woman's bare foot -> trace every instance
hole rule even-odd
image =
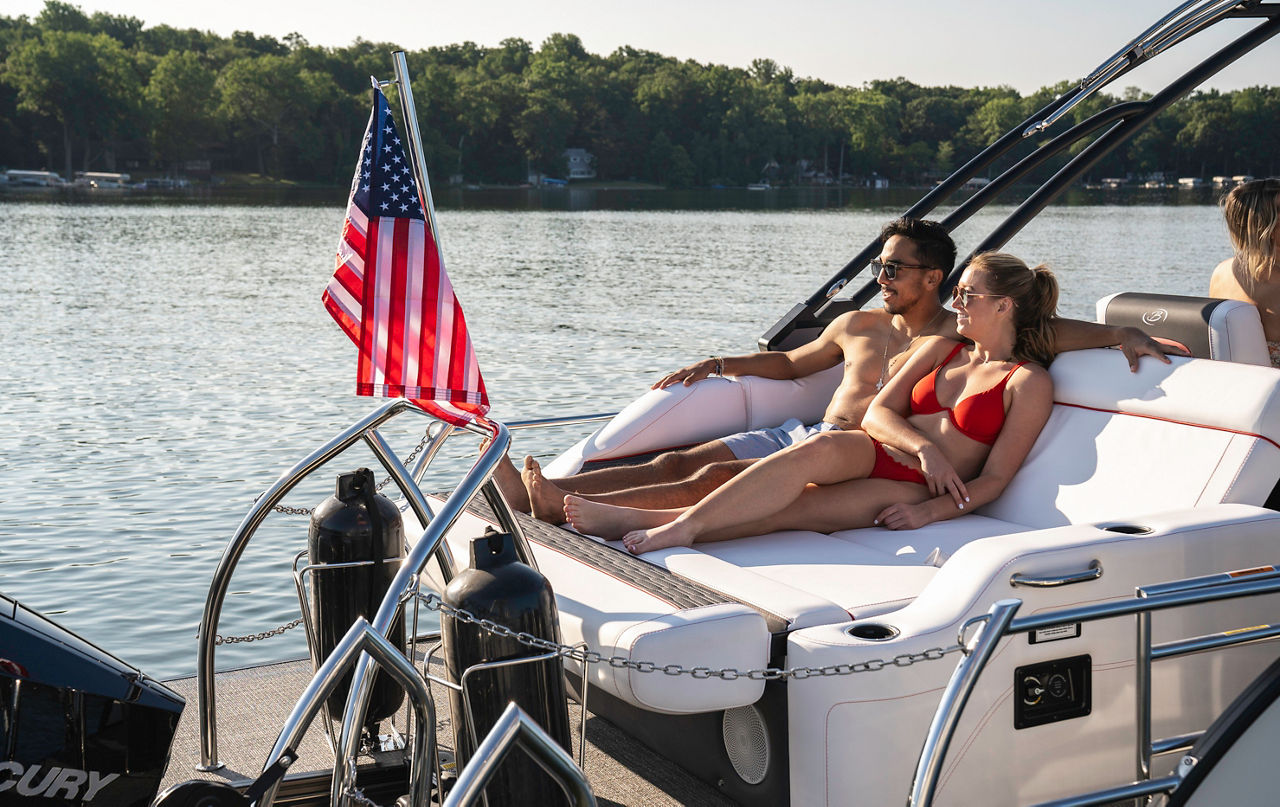
[[[531,513],[531,506],[529,496],[520,472],[515,466],[508,456],[504,456],[495,469],[493,478],[504,498],[513,509],[523,513]]]
[[[619,538],[629,531],[663,525],[674,517],[666,512],[619,506],[590,500],[576,495],[566,495],[563,500],[564,512],[567,521],[579,532],[612,540]]]
[[[680,546],[691,546],[696,536],[688,525],[684,522],[677,520],[667,524],[649,529],[635,530],[626,534],[623,538],[623,545],[630,552],[636,555],[659,549]]]
[[[521,473],[522,482],[527,491],[532,513],[537,519],[556,525],[563,524],[566,520],[563,505],[566,492],[544,477],[539,464],[532,456],[525,456],[524,469]]]

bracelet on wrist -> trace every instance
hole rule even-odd
[[[711,374],[712,375],[723,377],[724,375],[724,360],[722,356],[710,356],[715,366]]]

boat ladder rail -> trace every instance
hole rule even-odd
[[[271,807],[284,774],[297,758],[297,749],[310,725],[322,710],[327,711],[327,698],[339,685],[347,670],[366,654],[405,689],[414,714],[415,726],[410,735],[410,768],[408,803],[411,807],[431,807],[432,783],[442,782],[436,745],[434,701],[426,681],[434,676],[420,676],[414,666],[395,645],[363,619],[358,617],[316,672],[286,720],[260,776],[247,789],[242,800],[258,807]],[[597,803],[584,773],[568,753],[516,704],[511,702],[483,740],[478,743],[471,763],[462,770],[447,798],[442,799],[442,807],[467,807],[481,802],[486,785],[514,746],[523,749],[555,780],[576,807],[593,807]],[[355,804],[378,807],[354,785],[354,760],[347,760],[347,775],[341,776],[335,767],[335,783],[341,781],[343,788],[332,793],[332,805]],[[521,659],[497,664],[521,663],[537,659]],[[180,792],[173,797],[183,804],[186,796]],[[475,737],[475,728],[468,713],[468,724]],[[163,795],[157,804],[167,803]],[[461,687],[465,692],[465,675]]]
[[[982,673],[1001,639],[1061,625],[1128,616],[1136,617],[1136,745],[1134,782],[1040,804],[1036,807],[1085,807],[1173,792],[1184,778],[1180,773],[1151,779],[1152,756],[1190,749],[1204,732],[1153,740],[1151,736],[1151,674],[1152,662],[1280,637],[1280,625],[1268,624],[1152,644],[1151,617],[1155,611],[1280,592],[1280,567],[1265,566],[1138,587],[1132,599],[1059,609],[1015,619],[1023,601],[1012,597],[993,603],[988,613],[964,622],[957,638],[964,652],[943,694],[920,753],[908,801],[909,807],[927,807],[933,803],[944,760],[964,709]]]
[[[507,425],[489,418],[459,426],[438,419],[403,398],[387,401],[322,445],[284,473],[257,499],[226,546],[210,585],[198,635],[196,683],[201,755],[199,771],[219,770],[214,660],[219,616],[236,566],[260,525],[290,491],[321,467],[358,443],[366,444],[396,484],[424,530],[418,541],[410,546],[375,615],[360,634],[386,637],[404,602],[415,595],[420,575],[434,557],[446,584],[457,573],[444,536],[479,494],[483,496],[502,530],[513,534],[518,559],[536,569],[536,563],[517,518],[493,481],[494,470],[510,450],[510,430],[565,426],[608,420],[613,414],[595,414],[524,421]],[[354,793],[355,760],[372,688],[375,656],[388,671],[396,665],[374,652],[377,643],[368,638],[358,641],[355,665],[339,735],[332,793],[335,805]],[[450,437],[465,430],[486,440],[485,447],[436,513],[420,486],[434,458]],[[410,469],[400,462],[378,428],[404,412],[431,418],[426,446]],[[325,685],[326,676],[337,680],[338,672],[326,673],[329,663],[343,655],[341,644],[318,670],[306,692]],[[412,701],[419,686],[429,698],[422,675],[413,674],[416,684],[406,686]],[[281,742],[298,727],[292,717],[281,734]],[[274,751],[263,772],[278,764],[283,757]],[[295,712],[310,698],[306,693]],[[434,744],[434,728],[427,730]],[[520,739],[522,746],[533,741]],[[517,732],[526,739],[528,732]]]

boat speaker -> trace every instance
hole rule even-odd
[[[723,743],[729,759],[737,775],[746,783],[752,785],[760,784],[766,777],[770,764],[770,748],[766,723],[762,713],[754,704],[726,710],[723,715],[722,726]]]

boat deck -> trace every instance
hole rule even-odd
[[[195,770],[201,756],[195,676],[164,682],[188,700],[174,740],[162,790],[189,779],[212,779],[243,788],[259,773],[291,709],[312,676],[310,661],[305,659],[250,667],[217,674],[219,755],[224,767],[210,774]],[[733,805],[715,789],[643,746],[602,717],[589,714],[586,725],[585,771],[600,805]],[[299,758],[280,789],[277,804],[327,804],[328,783],[333,757],[320,717],[311,726],[299,751]],[[380,804],[393,804],[402,772],[399,752],[361,756],[359,786]],[[438,741],[441,749],[453,749],[447,689],[437,686],[431,688],[436,700]],[[574,729],[574,756],[577,760],[580,707],[570,702],[570,721]],[[396,728],[403,732],[408,720],[404,708],[393,718]],[[433,660],[431,672],[444,678],[443,664]]]

